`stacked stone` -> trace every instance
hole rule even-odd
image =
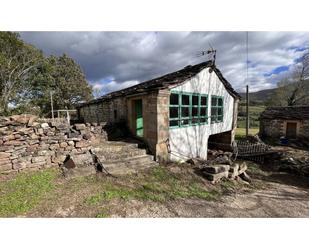
[[[9,117],[0,117],[0,173],[17,172],[24,170],[32,170],[49,167],[60,166],[68,155],[72,157],[85,154],[88,152],[94,142],[103,141],[107,140],[107,136],[102,125],[94,124],[77,124],[70,126],[64,124],[48,123],[44,123],[38,122],[37,116],[29,115],[16,115]]]

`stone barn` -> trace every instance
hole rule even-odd
[[[164,160],[181,161],[191,158],[198,158],[207,159],[208,143],[212,143],[230,146],[234,139],[237,120],[237,110],[240,97],[216,66],[210,60],[193,66],[189,65],[182,69],[119,91],[113,92],[87,103],[81,104],[78,108],[79,118],[85,122],[94,122],[98,123],[105,122],[112,124],[122,121],[126,123],[132,135],[143,140],[158,161]]]
[[[263,137],[268,137],[279,138],[283,136],[290,139],[309,139],[309,106],[290,106],[288,107],[268,107],[265,111],[261,113],[260,118],[260,135]]]

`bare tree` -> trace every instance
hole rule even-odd
[[[305,53],[300,59],[298,64],[296,64],[292,71],[288,76],[283,79],[278,83],[278,87],[273,95],[269,101],[269,105],[289,106],[302,105],[309,104],[309,53]]]

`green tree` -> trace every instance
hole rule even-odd
[[[19,95],[26,91],[31,89],[31,84],[29,80],[36,71],[37,67],[42,63],[43,57],[42,52],[30,45],[23,42],[19,37],[19,33],[9,32],[0,32],[0,113],[8,114],[9,103],[14,102],[14,100],[18,99]]]
[[[53,97],[54,109],[74,109],[76,104],[85,101],[90,101],[93,97],[92,92],[92,88],[88,83],[79,65],[71,58],[64,54],[60,57],[52,56],[48,57],[41,66],[32,80],[32,90],[29,94],[28,99],[32,99],[32,103],[40,107],[43,114],[50,114],[50,93],[53,92]]]

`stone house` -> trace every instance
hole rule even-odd
[[[260,135],[263,137],[269,137],[278,138],[282,136],[291,139],[309,139],[309,106],[289,106],[287,107],[268,107],[265,111],[261,113],[260,118]]]
[[[230,84],[223,76],[219,70],[210,60],[193,66],[189,65],[182,69],[128,88],[113,92],[77,107],[79,118],[85,122],[101,122],[116,123],[124,120],[133,135],[142,139],[148,146],[152,154],[159,160],[183,161],[189,158],[207,158],[208,143],[213,142],[219,144],[230,146],[234,139],[237,119],[238,104],[240,97]]]

